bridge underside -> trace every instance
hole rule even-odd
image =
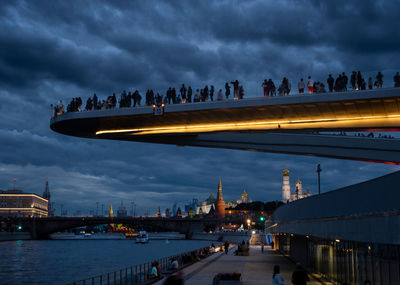
[[[400,88],[365,91],[323,94],[308,96],[276,97],[270,98],[253,98],[235,101],[234,100],[189,104],[167,105],[163,116],[153,116],[153,108],[149,106],[84,112],[68,113],[52,118],[50,127],[55,131],[63,134],[87,138],[121,140],[170,144],[185,146],[209,147],[316,156],[396,164],[400,163],[400,147],[397,140],[318,135],[309,135],[313,131],[400,131]]]
[[[175,136],[173,135],[160,137],[158,136],[150,136],[142,137],[140,141],[154,143],[173,144],[179,146],[189,146],[232,149],[263,152],[315,156],[342,159],[373,162],[400,165],[400,141],[396,139],[389,139],[349,136],[326,135],[295,133],[211,133],[210,134],[188,135]],[[132,137],[126,137],[122,136],[114,139],[121,140],[132,140]],[[133,140],[137,141],[137,137]]]

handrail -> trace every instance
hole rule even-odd
[[[138,264],[117,270],[75,281],[65,284],[68,285],[101,285],[132,284],[141,284],[153,281],[156,281],[160,279],[155,279],[149,278],[150,273],[152,268],[151,266],[152,262],[147,263]],[[207,257],[210,253],[210,247],[208,246],[176,255],[160,258],[154,261],[153,262],[157,261],[159,263],[162,272],[166,272],[170,268],[171,262],[174,258],[178,261],[180,268],[193,263],[192,256],[198,257],[198,252],[203,250],[207,253]]]

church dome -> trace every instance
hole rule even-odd
[[[286,167],[283,171],[283,175],[285,176],[289,176],[289,171]]]

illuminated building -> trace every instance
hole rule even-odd
[[[282,201],[285,202],[289,201],[290,199],[290,194],[291,192],[290,187],[289,174],[289,170],[285,168],[283,171],[283,177],[282,194]]]
[[[304,198],[311,196],[311,194],[308,189],[306,192],[303,192],[302,186],[302,182],[299,180],[297,180],[295,188],[295,192],[291,194],[291,198],[290,201],[293,201]]]
[[[0,216],[23,217],[48,217],[48,200],[36,194],[24,193],[20,190],[15,190],[1,191],[0,189]]]
[[[194,211],[191,207],[190,210],[188,212],[189,217],[192,218],[194,217]]]
[[[304,193],[302,187],[302,182],[298,179],[295,186],[295,192],[291,193],[290,181],[289,176],[289,170],[285,168],[283,171],[283,175],[282,194],[282,201],[285,202],[290,202],[308,197],[312,196],[311,195],[310,191],[308,190]]]
[[[243,189],[243,191],[241,195],[241,198],[235,201],[228,201],[226,204],[226,208],[234,208],[238,206],[240,204],[247,203],[251,203],[252,201],[248,196],[248,195],[245,189]]]
[[[119,207],[118,208],[117,213],[117,217],[127,217],[127,210],[125,206],[121,200],[121,203]]]
[[[241,195],[241,199],[237,200],[237,204],[245,203],[249,203],[253,201],[248,197],[248,194],[247,194],[245,189],[243,189],[243,193]]]
[[[212,194],[210,194],[210,195],[206,200],[202,202],[200,206],[196,207],[196,214],[200,214],[200,210],[201,212],[201,214],[209,214],[212,208],[213,209],[214,209],[216,200]]]
[[[219,180],[217,196],[217,200],[215,204],[216,217],[221,218],[225,217],[225,209],[226,205],[223,199],[222,191],[222,187],[221,178]]]
[[[112,202],[110,205],[109,217],[113,218],[114,217],[113,213]]]
[[[161,218],[161,214],[160,207],[159,205],[157,211],[156,216],[157,218]]]

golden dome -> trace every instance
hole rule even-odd
[[[297,184],[303,184],[301,183],[303,182],[298,179],[296,183]]]
[[[283,175],[285,176],[289,176],[289,171],[286,167],[283,171]]]

